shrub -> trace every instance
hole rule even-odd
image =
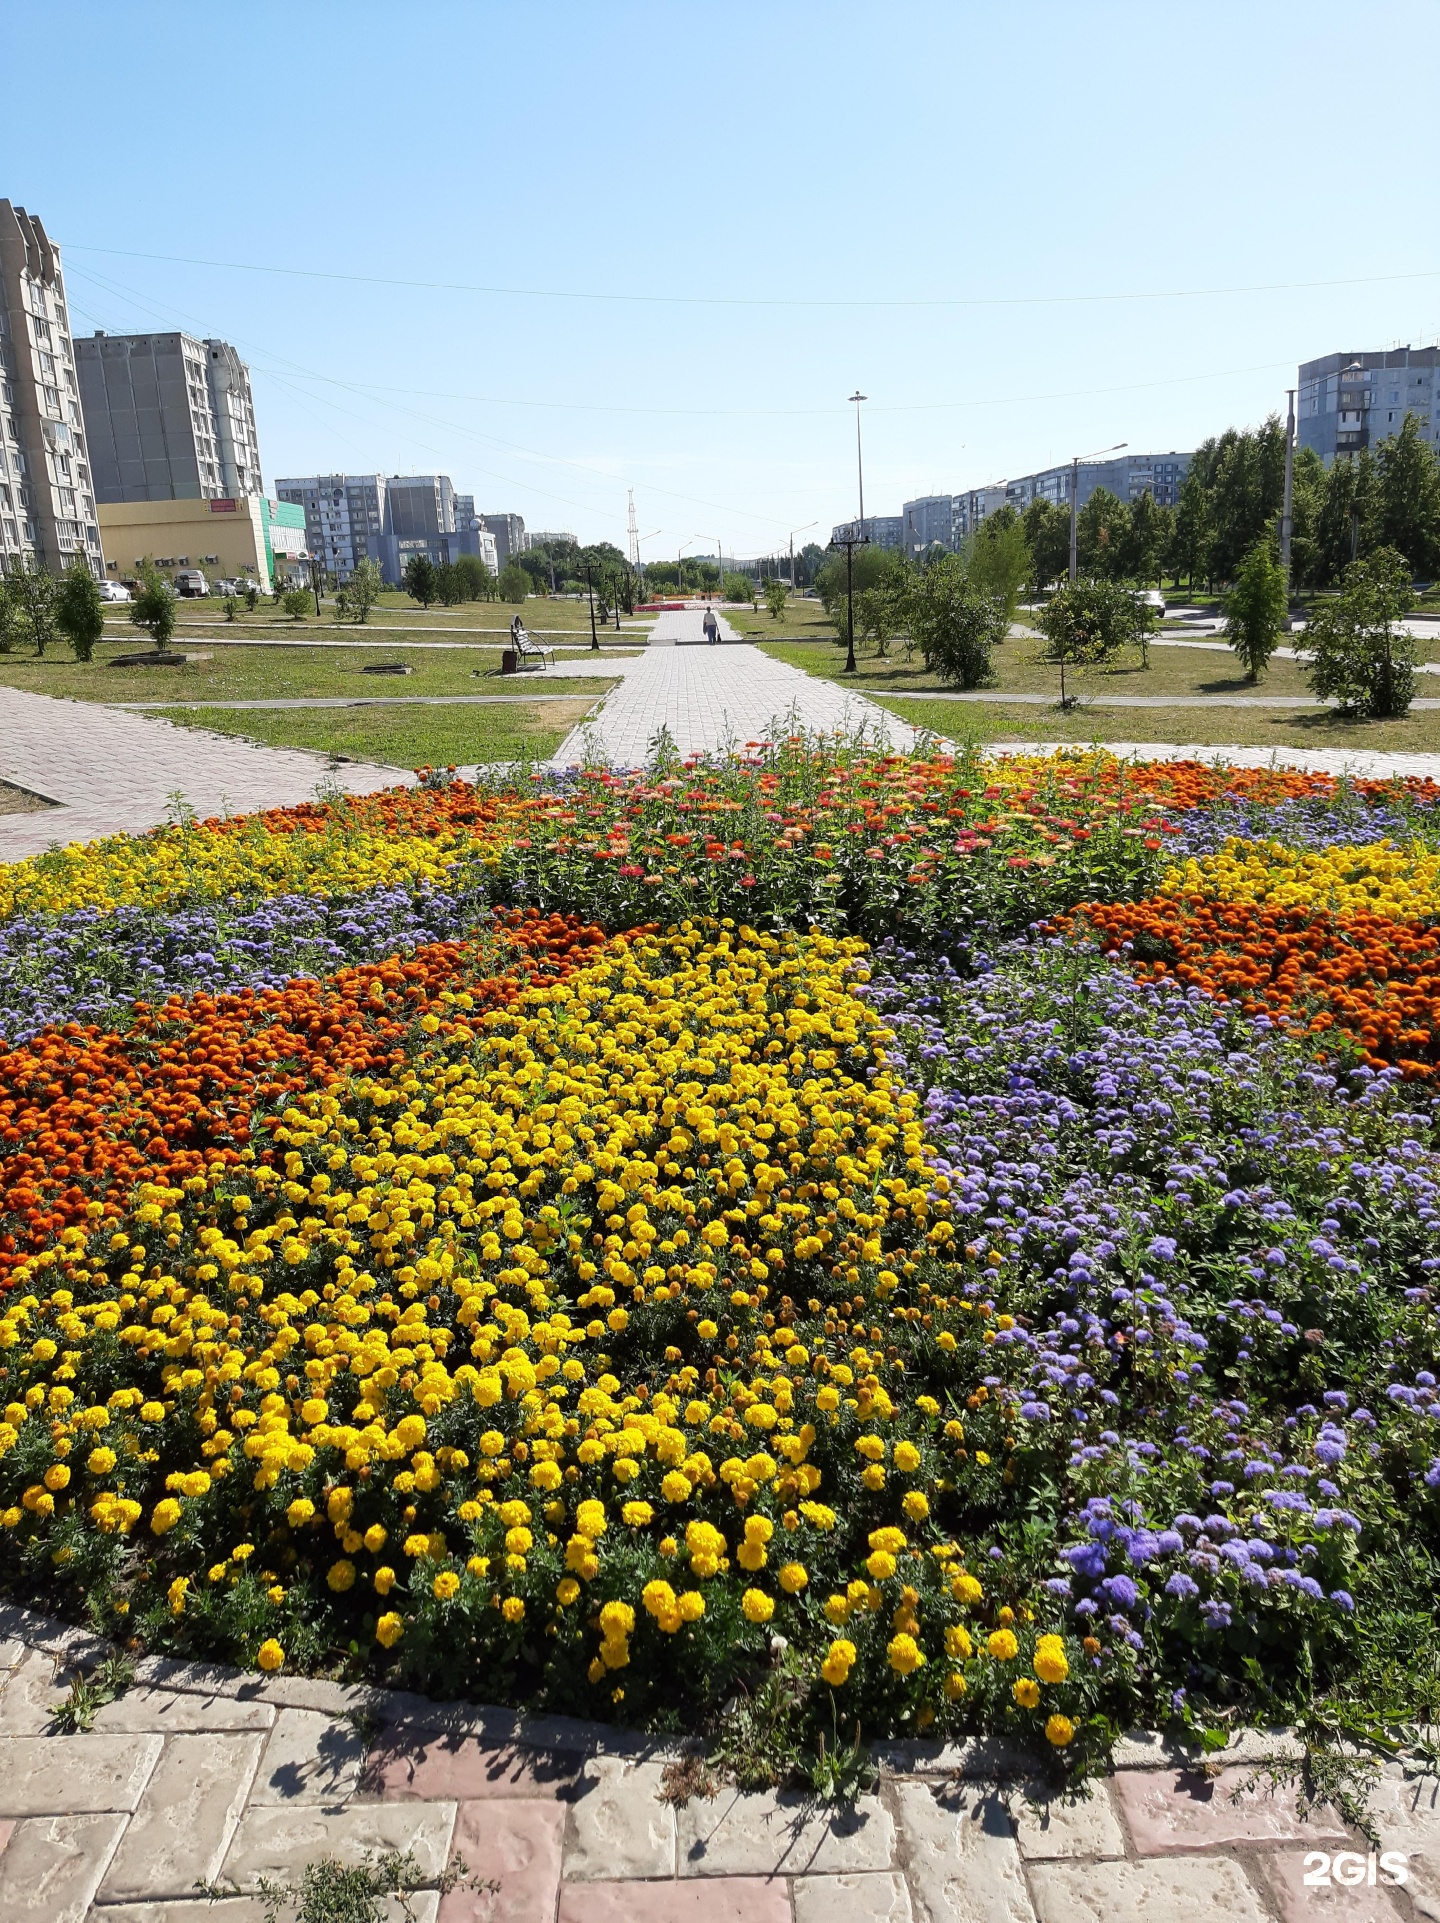
[[[1008,617],[1003,599],[977,586],[963,558],[945,554],[915,578],[908,595],[908,625],[928,667],[964,690],[988,685],[993,681],[992,654],[1008,632]]]
[[[1319,603],[1308,624],[1305,645],[1312,658],[1308,676],[1316,696],[1335,699],[1343,711],[1371,718],[1405,715],[1414,696],[1414,639],[1398,624],[1413,601],[1408,569],[1402,556],[1393,548],[1382,548],[1350,566],[1338,595]]]

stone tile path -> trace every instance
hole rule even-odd
[[[324,1857],[354,1864],[393,1850],[413,1852],[427,1886],[413,1901],[422,1923],[1077,1923],[1296,1923],[1333,1917],[1356,1923],[1440,1915],[1440,1780],[1386,1767],[1373,1800],[1385,1862],[1327,1806],[1302,1819],[1281,1767],[1299,1748],[1285,1735],[1245,1734],[1206,1776],[1153,1737],[1121,1742],[1114,1772],[1081,1798],[1052,1795],[1026,1774],[1026,1759],[974,1744],[948,1749],[911,1745],[883,1758],[879,1786],[849,1807],[822,1807],[791,1793],[720,1791],[677,1808],[661,1796],[670,1752],[622,1730],[374,1691],[145,1659],[129,1692],[101,1710],[88,1734],[55,1734],[51,1714],[71,1673],[105,1653],[92,1637],[9,1607],[0,1608],[0,1923],[261,1923],[258,1878],[294,1880]],[[438,1888],[457,1851],[481,1887]],[[196,1884],[219,1884],[235,1893],[209,1907]]]

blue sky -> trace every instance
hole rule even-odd
[[[232,339],[252,363],[265,477],[328,470],[446,471],[480,506],[625,545],[626,488],[634,487],[646,554],[763,551],[855,512],[853,389],[865,391],[866,509],[885,512],[916,493],[959,490],[1123,440],[1138,449],[1180,448],[1281,405],[1299,358],[1440,336],[1440,256],[1435,248],[1433,130],[1417,90],[1437,51],[1440,9],[1419,1],[1343,9],[1324,0],[1060,5],[623,4],[203,4],[0,0],[0,193],[38,212],[64,250],[76,332],[182,328]]]

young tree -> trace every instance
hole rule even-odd
[[[725,572],[719,584],[720,592],[724,600],[734,603],[750,602],[752,598],[753,584],[750,577],[733,570]]]
[[[1192,464],[1180,488],[1171,534],[1167,561],[1172,578],[1178,586],[1181,575],[1185,575],[1188,591],[1193,592],[1196,573],[1209,576],[1210,517],[1211,503],[1205,480],[1196,465]]]
[[[414,553],[408,561],[403,572],[402,581],[405,591],[427,610],[436,596],[437,586],[437,572],[435,565],[426,553]]]
[[[1155,611],[1144,605],[1135,591],[1113,580],[1081,580],[1061,587],[1038,615],[1037,624],[1049,640],[1051,659],[1082,663],[1103,661],[1128,644],[1141,645],[1155,626]]]
[[[531,575],[513,560],[501,570],[498,583],[499,598],[508,603],[523,603],[531,589]]]
[[[1249,682],[1256,683],[1279,641],[1288,608],[1288,592],[1284,572],[1268,538],[1259,540],[1239,565],[1233,586],[1224,601],[1226,637],[1244,665]]]
[[[1124,570],[1129,533],[1129,511],[1124,503],[1108,489],[1098,486],[1077,514],[1077,559],[1079,571],[1086,576],[1110,580],[1117,579]]]
[[[132,624],[149,632],[159,654],[167,653],[177,622],[177,596],[172,584],[150,564],[145,564],[140,571],[140,583],[129,607],[129,618]]]
[[[1400,552],[1412,574],[1433,577],[1440,569],[1440,459],[1421,437],[1417,417],[1408,411],[1398,434],[1380,443],[1375,455],[1378,472],[1378,507],[1376,533],[1379,543]]]
[[[1033,573],[1033,560],[1022,521],[1013,508],[1005,508],[980,523],[964,544],[963,557],[972,582],[979,592],[997,598],[1005,610],[1007,625],[1013,618],[1022,590]]]
[[[1157,506],[1152,494],[1146,489],[1131,503],[1128,528],[1122,551],[1122,571],[1125,577],[1145,585],[1158,581],[1165,536],[1165,511]]]
[[[478,555],[462,554],[453,564],[463,592],[463,599],[472,602],[490,598],[495,586],[494,578],[485,562]]]
[[[1300,448],[1295,451],[1293,473],[1292,528],[1290,590],[1319,585],[1321,560],[1319,530],[1326,480],[1325,468],[1318,452],[1311,448]]]
[[[295,621],[303,620],[311,609],[312,599],[310,590],[304,587],[297,586],[286,589],[283,594],[281,604],[284,611]]]
[[[992,655],[1008,633],[1009,619],[1002,599],[980,589],[961,555],[946,555],[912,579],[908,600],[908,627],[928,667],[965,690],[988,685],[993,679]]]
[[[1051,582],[1061,580],[1068,572],[1069,544],[1068,513],[1053,502],[1036,498],[1025,510],[1022,523],[1031,558],[1031,577],[1037,590],[1043,591]]]
[[[347,584],[346,593],[348,611],[360,625],[366,624],[370,610],[377,604],[383,586],[383,578],[379,565],[374,559],[367,556],[358,561]]]
[[[1405,558],[1393,548],[1382,547],[1348,567],[1338,595],[1319,604],[1306,630],[1305,643],[1312,656],[1309,674],[1311,688],[1320,699],[1336,699],[1343,711],[1375,719],[1406,714],[1414,694],[1414,639],[1399,624],[1411,604],[1409,569]]]
[[[253,581],[247,581],[243,588],[243,594],[248,611],[253,613],[258,606],[260,598],[260,590],[258,584]]]
[[[767,607],[773,619],[778,619],[783,613],[790,591],[787,583],[777,578],[771,577],[764,582],[764,593]]]
[[[104,608],[94,576],[83,560],[76,559],[60,583],[55,600],[55,618],[60,629],[71,643],[76,659],[83,662],[91,661],[95,643],[104,636]]]
[[[56,614],[57,582],[45,569],[37,564],[23,564],[8,576],[9,596],[13,611],[12,620],[17,631],[34,644],[37,657],[43,657],[45,648],[56,637]]]
[[[1326,474],[1317,533],[1319,553],[1319,582],[1324,585],[1339,584],[1353,561],[1367,557],[1378,544],[1377,530],[1379,499],[1376,466],[1369,449],[1362,449],[1358,455],[1334,459]]]

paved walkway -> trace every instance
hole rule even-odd
[[[880,1752],[881,1782],[849,1808],[815,1806],[794,1795],[723,1790],[677,1808],[661,1796],[673,1751],[605,1726],[430,1702],[420,1697],[145,1659],[129,1691],[97,1713],[91,1733],[58,1735],[51,1717],[71,1673],[108,1653],[92,1637],[12,1608],[0,1608],[0,1918],[5,1923],[262,1923],[259,1878],[298,1883],[306,1864],[412,1851],[427,1889],[412,1900],[419,1923],[1269,1923],[1331,1918],[1363,1923],[1436,1913],[1440,1895],[1440,1780],[1386,1764],[1371,1802],[1388,1866],[1325,1804],[1301,1820],[1293,1789],[1270,1787],[1263,1765],[1294,1762],[1301,1746],[1286,1735],[1243,1734],[1205,1772],[1155,1737],[1121,1741],[1113,1774],[1083,1799],[1053,1798],[1027,1774],[1027,1758],[994,1745],[901,1745]],[[436,1889],[455,1852],[481,1887]],[[211,1907],[197,1897],[197,1883],[231,1886],[238,1894]],[[1397,1867],[1407,1880],[1397,1899],[1387,1887]]]
[[[117,832],[143,832],[166,818],[177,790],[198,816],[244,812],[313,800],[319,782],[333,780],[352,793],[365,793],[414,779],[391,768],[351,761],[331,771],[324,755],[261,747],[98,704],[61,700],[7,687],[0,696],[0,778],[58,805],[37,812],[0,816],[0,860],[41,852],[53,842],[68,843]]]
[[[742,642],[721,616],[721,641],[740,645],[705,646],[702,630],[703,609],[688,609],[659,616],[646,654],[635,661],[595,715],[575,729],[557,751],[553,763],[561,767],[600,757],[617,766],[640,766],[661,726],[667,728],[681,756],[718,750],[728,739],[739,744],[768,738],[772,724],[784,725],[792,709],[806,729],[827,732],[864,726],[881,731],[897,750],[912,746],[916,731],[859,694],[797,670]]]
[[[1216,707],[1278,709],[1311,709],[1317,712],[1328,712],[1339,704],[1303,696],[1207,694],[1111,695],[1085,693],[1069,696],[1074,706],[1152,709],[1182,709]],[[856,690],[863,694],[884,698],[1052,706],[1057,705],[1057,692],[1008,692],[1002,689],[965,690],[885,688]],[[1410,705],[1415,710],[1440,710],[1440,698],[1416,698]]]
[[[986,744],[986,753],[1043,755],[1058,752],[1084,753],[1091,745],[1117,757],[1159,761],[1188,760],[1247,768],[1291,767],[1311,772],[1368,779],[1425,778],[1440,781],[1440,753],[1410,753],[1355,749],[1308,749],[1230,744],[1179,744],[1160,742],[1107,741],[1092,743],[998,739]]]

